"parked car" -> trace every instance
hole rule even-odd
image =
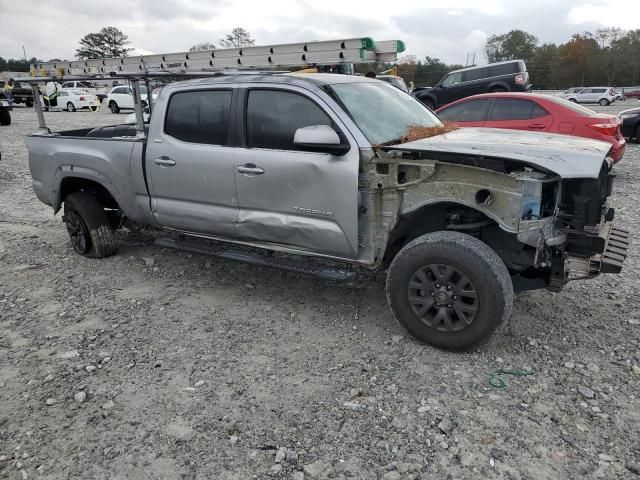
[[[640,108],[635,108],[627,110],[618,113],[622,121],[622,134],[626,137],[630,139],[635,139],[636,141],[640,141]]]
[[[115,254],[118,242],[113,230],[121,225],[151,225],[165,230],[167,236],[156,243],[166,247],[339,280],[353,279],[353,266],[386,273],[386,294],[392,313],[415,336],[437,347],[460,350],[486,343],[507,325],[514,289],[547,288],[558,292],[568,280],[592,278],[601,273],[620,273],[629,243],[628,233],[612,224],[616,212],[606,203],[614,185],[607,143],[566,136],[484,128],[466,128],[412,141],[402,140],[418,127],[444,127],[438,117],[411,96],[386,83],[364,77],[320,74],[290,75],[226,74],[166,85],[154,105],[148,129],[141,125],[116,125],[49,133],[44,127],[26,139],[33,187],[38,198],[58,212],[64,203],[64,219],[72,246],[78,254],[99,259]]]
[[[96,96],[87,92],[87,91],[79,89],[68,89],[62,88],[58,90],[57,104],[59,108],[65,109],[70,112],[75,112],[76,110],[87,109],[93,109],[99,107],[99,102]]]
[[[376,75],[376,79],[384,81],[394,86],[407,93],[409,93],[409,90],[403,78],[398,76],[392,75]]]
[[[620,120],[617,116],[595,112],[588,108],[554,96],[530,93],[495,93],[478,95],[460,100],[435,111],[443,120],[453,122],[460,126],[487,127],[546,132],[570,135],[604,141],[611,145],[610,155],[614,162],[621,160],[624,154],[626,143],[620,129]]]
[[[11,117],[10,113],[11,107],[9,102],[5,99],[4,95],[0,93],[0,126],[6,126],[11,124]]]
[[[14,87],[12,91],[13,100],[13,104],[24,104],[29,108],[33,106],[33,93],[31,89],[27,86],[23,85],[18,82],[14,82]],[[0,79],[0,92],[4,89],[5,85],[5,81]]]
[[[631,91],[625,91],[624,94],[626,99],[640,99],[640,90],[635,90]]]
[[[616,99],[614,87],[587,87],[575,92],[571,93],[566,96],[567,100],[577,103],[585,103],[598,104],[605,106],[613,103]]]
[[[532,86],[529,82],[529,76],[524,61],[520,60],[505,61],[484,66],[476,66],[454,71],[447,74],[432,88],[422,88],[414,91],[414,96],[429,108],[433,109],[472,95],[490,92],[530,91]]]
[[[625,100],[625,96],[622,90],[615,90],[614,94],[615,98],[615,100],[620,101],[621,101]]]
[[[119,113],[121,109],[133,109],[134,105],[132,91],[131,87],[126,85],[120,85],[113,87],[107,97],[107,105],[112,113]],[[144,105],[147,101],[147,90],[145,86],[140,86],[140,97]],[[152,100],[154,103],[158,93],[154,90],[152,93]]]
[[[97,87],[89,81],[69,81],[62,83],[61,88],[68,89],[78,89],[85,90],[89,93],[94,94],[98,99],[100,103],[107,97],[106,90],[102,88]]]

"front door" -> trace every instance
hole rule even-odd
[[[343,125],[320,99],[310,93],[291,87],[282,89],[250,88],[246,90],[245,115],[245,147],[237,150],[235,160],[239,210],[238,234],[241,238],[265,242],[347,258],[355,258],[357,253],[358,178],[359,150],[354,140]],[[293,143],[295,131],[299,128],[313,125],[329,125],[351,144],[351,151],[341,156],[302,150]]]
[[[233,91],[229,89],[183,91],[172,94],[169,100],[164,122],[152,122],[147,148],[146,165],[150,186],[152,212],[161,225],[177,230],[215,235],[233,236],[238,214],[237,200],[234,179],[234,148],[228,146]]]

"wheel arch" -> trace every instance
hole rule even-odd
[[[67,196],[72,193],[80,191],[88,192],[93,194],[105,208],[116,209],[121,209],[119,202],[116,200],[116,196],[110,187],[90,176],[78,175],[69,175],[61,178],[59,182],[53,207],[56,214],[60,209],[62,204]]]
[[[509,84],[503,81],[498,81],[490,83],[487,89],[488,92],[494,91],[497,88],[501,89],[507,92],[511,91]]]
[[[388,266],[395,256],[406,244],[423,235],[438,231],[461,231],[470,230],[466,227],[458,229],[447,227],[447,221],[452,211],[460,210],[468,214],[472,217],[477,217],[477,222],[486,223],[486,226],[498,225],[502,231],[509,226],[501,224],[499,217],[492,219],[493,215],[474,206],[458,200],[435,200],[418,207],[401,215],[390,233],[384,256],[383,265]]]

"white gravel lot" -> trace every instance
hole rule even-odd
[[[635,236],[623,273],[568,285],[560,294],[538,291],[517,295],[509,330],[490,345],[472,354],[454,354],[433,349],[414,340],[394,321],[387,307],[382,281],[343,285],[261,268],[161,249],[141,235],[119,234],[119,254],[106,260],[89,260],[72,252],[62,220],[36,199],[31,189],[24,136],[36,129],[35,113],[16,107],[11,125],[0,130],[0,478],[144,479],[527,479],[640,478],[640,319],[638,235],[640,231],[640,144],[630,144],[622,162],[615,167],[618,176],[613,198],[618,222]],[[119,123],[123,114],[50,112],[45,115],[52,129]],[[504,376],[508,386],[501,390],[488,384],[489,372],[499,368],[531,370],[532,376]],[[626,102],[598,110],[617,111],[636,106]]]

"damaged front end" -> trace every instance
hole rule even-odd
[[[614,209],[608,207],[608,198],[612,192],[614,175],[610,173],[610,159],[602,165],[598,178],[582,178],[562,179],[554,183],[553,187],[530,177],[523,181],[523,214],[518,231],[518,239],[525,244],[535,247],[534,268],[550,268],[550,275],[547,288],[553,291],[560,291],[565,283],[572,280],[593,278],[600,273],[620,273],[629,247],[629,233],[613,224],[615,213]],[[538,198],[542,201],[545,186],[547,196],[552,195],[556,202],[553,213],[538,211]]]
[[[555,171],[548,167],[554,163],[536,164],[533,160],[519,161],[514,159],[464,154],[414,148],[415,143],[381,148],[364,174],[367,180],[365,189],[371,196],[370,202],[380,214],[375,220],[376,244],[380,249],[389,246],[388,258],[395,253],[394,245],[402,245],[404,240],[426,232],[442,229],[459,231],[475,236],[491,246],[509,268],[516,291],[545,288],[559,292],[568,281],[595,277],[600,273],[620,273],[629,244],[628,233],[613,225],[614,210],[608,207],[607,200],[611,194],[614,175],[610,174],[611,160],[602,158],[585,173],[567,169],[566,163]]]

